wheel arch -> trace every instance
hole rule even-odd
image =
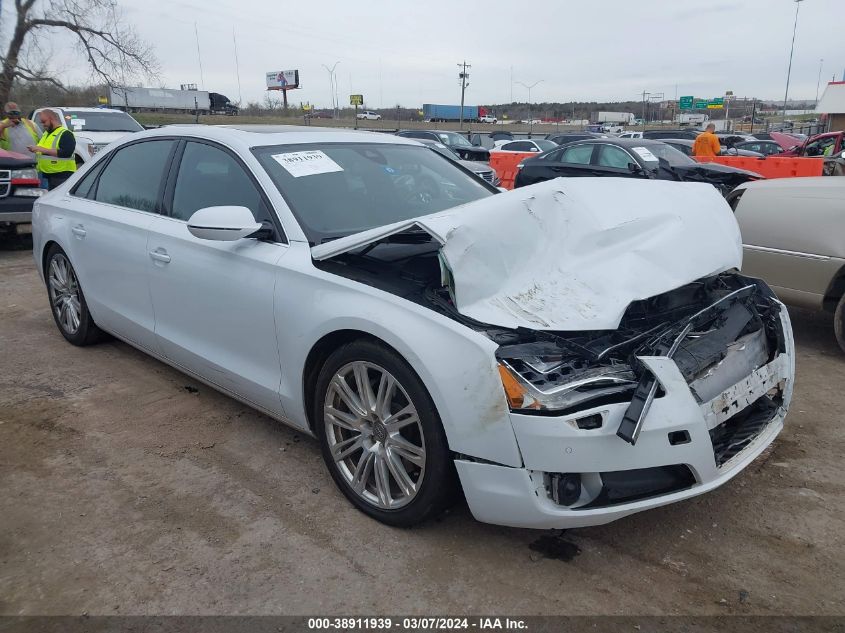
[[[843,265],[832,279],[825,292],[822,305],[824,311],[833,313],[836,309],[838,303],[845,293],[845,265]]]
[[[327,333],[315,342],[308,354],[303,368],[301,385],[305,414],[309,429],[313,433],[315,429],[315,422],[312,414],[317,380],[321,369],[325,362],[332,353],[342,345],[358,340],[368,340],[382,345],[395,353],[407,362],[403,354],[381,338],[365,331],[354,329],[343,329]]]
[[[51,239],[44,244],[40,259],[41,263],[41,267],[45,282],[46,284],[47,274],[47,261],[48,255],[52,247],[55,246],[64,252],[60,244],[56,241]]]

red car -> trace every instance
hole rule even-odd
[[[784,157],[792,156],[809,157],[831,157],[841,155],[845,150],[845,132],[841,131],[833,132],[815,135],[807,139],[804,143],[793,148],[778,155]]]

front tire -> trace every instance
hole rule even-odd
[[[845,352],[845,294],[840,299],[837,305],[834,316],[834,329],[836,338],[839,345],[843,352]]]
[[[75,271],[64,251],[54,243],[48,252],[44,271],[52,315],[57,326],[66,340],[77,346],[85,346],[100,341],[103,334],[93,321]]]
[[[316,383],[313,417],[323,456],[332,477],[342,492],[359,510],[381,522],[398,527],[409,527],[437,515],[454,500],[455,475],[444,432],[436,408],[420,379],[404,360],[390,348],[372,341],[358,340],[345,345],[333,353],[322,367]]]

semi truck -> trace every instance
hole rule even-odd
[[[111,87],[109,98],[110,106],[129,112],[158,111],[163,112],[186,112],[204,114],[221,114],[234,115],[238,113],[238,109],[226,96],[219,93],[194,90],[182,90],[158,88],[130,87]]]
[[[635,114],[630,112],[622,112],[600,111],[595,114],[594,123],[603,123],[621,125],[633,125],[636,118]]]
[[[426,121],[441,122],[448,122],[464,120],[470,122],[477,122],[479,118],[487,116],[488,112],[485,108],[477,106],[463,106],[463,117],[461,117],[461,105],[455,105],[429,104],[423,104],[423,116]]]

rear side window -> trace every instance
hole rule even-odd
[[[117,150],[100,175],[94,196],[95,200],[142,211],[155,212],[163,178],[175,141],[171,140],[156,140],[136,143]]]
[[[526,141],[514,141],[516,142],[507,143],[503,144],[500,149],[508,151],[528,152],[533,150],[535,146],[531,143]]]
[[[566,148],[562,153],[559,160],[566,163],[581,164],[590,164],[594,146],[590,144],[585,145],[577,145]]]

